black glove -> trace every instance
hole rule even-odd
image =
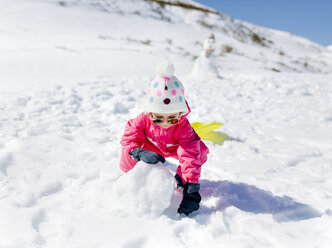
[[[201,200],[201,197],[199,193],[200,185],[201,184],[195,183],[187,183],[184,185],[183,198],[178,209],[178,213],[180,214],[182,213],[188,216],[191,213],[199,209],[199,204]]]
[[[159,161],[163,163],[165,162],[165,158],[162,156],[154,152],[140,148],[136,148],[131,152],[128,153],[137,161],[143,161],[147,163],[154,164],[158,163]]]

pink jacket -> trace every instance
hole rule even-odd
[[[128,154],[136,148],[141,148],[155,152],[165,157],[172,157],[179,160],[179,165],[177,169],[177,174],[183,179],[184,183],[189,182],[198,183],[201,171],[201,166],[206,162],[209,151],[205,144],[201,141],[199,137],[191,126],[186,116],[191,112],[188,106],[189,112],[185,115],[181,116],[180,121],[169,128],[165,129],[154,123],[150,119],[145,113],[142,113],[135,118],[128,121],[121,141],[122,149],[120,164],[120,168],[125,172],[127,172],[133,168],[137,162]]]

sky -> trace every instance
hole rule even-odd
[[[332,45],[332,0],[194,0],[197,2],[215,9],[222,13],[237,19],[245,21],[258,25],[274,29],[286,31],[309,39],[324,46]]]

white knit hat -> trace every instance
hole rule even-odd
[[[178,112],[187,113],[188,109],[185,101],[184,92],[184,88],[181,82],[178,78],[174,76],[174,65],[167,61],[164,61],[156,67],[157,74],[156,78],[152,81],[147,90],[147,96],[144,109],[145,112],[158,113],[176,113]]]

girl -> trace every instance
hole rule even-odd
[[[174,66],[165,60],[157,68],[157,76],[152,82],[147,90],[146,101],[144,112],[139,115],[135,118],[128,121],[121,141],[122,149],[120,164],[120,168],[126,173],[133,168],[138,161],[142,161],[153,164],[160,162],[165,163],[165,157],[172,157],[179,160],[179,165],[176,172],[175,178],[179,187],[183,187],[183,198],[178,209],[178,213],[188,215],[194,211],[199,209],[199,205],[201,198],[199,191],[200,186],[198,182],[201,171],[201,167],[207,160],[208,149],[191,126],[187,118],[190,109],[184,97],[184,87],[178,78],[173,75],[174,71]]]

